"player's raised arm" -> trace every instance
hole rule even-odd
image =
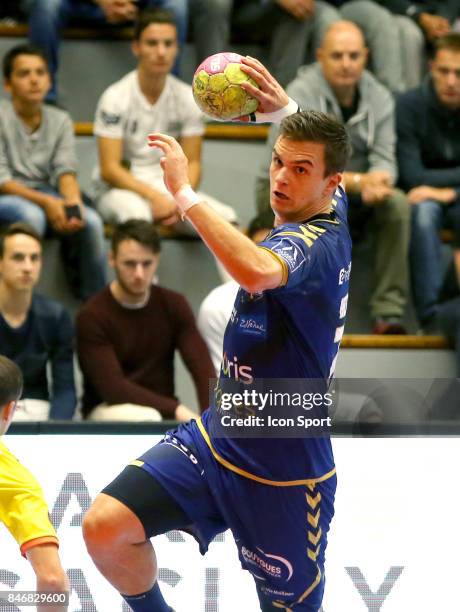
[[[161,161],[166,187],[174,197],[182,216],[188,218],[209,248],[221,262],[229,273],[243,288],[252,293],[258,292],[279,286],[283,280],[283,268],[280,262],[264,250],[260,249],[249,239],[205,204],[191,188],[188,179],[188,161],[180,145],[174,138],[164,134],[155,133],[148,136],[149,146],[160,148],[165,153]]]

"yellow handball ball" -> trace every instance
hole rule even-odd
[[[242,55],[229,52],[222,52],[209,57],[199,65],[194,75],[192,86],[195,101],[204,114],[214,119],[223,120],[229,120],[255,112],[259,104],[257,100],[246,92],[240,85],[247,80],[257,88],[257,83],[240,68]]]

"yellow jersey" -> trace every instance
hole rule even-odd
[[[7,448],[0,438],[0,521],[4,523],[7,528],[20,546],[21,553],[25,556],[26,551],[35,546],[47,543],[53,543],[58,545],[58,539],[54,528],[50,520],[47,506],[42,489],[34,477]]]

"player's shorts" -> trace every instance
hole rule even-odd
[[[145,503],[127,500],[127,491],[134,486],[129,483],[129,474],[138,471],[129,466],[104,492],[119,499],[135,512],[145,527],[148,537],[173,529],[182,529],[194,535],[200,546],[201,554],[205,553],[211,540],[220,532],[231,529],[236,543],[242,567],[250,572],[254,578],[263,610],[269,609],[299,612],[319,612],[324,590],[324,565],[327,534],[332,517],[336,482],[335,475],[325,481],[307,486],[278,487],[259,483],[228,470],[215,460],[198,430],[196,423],[191,422],[167,433],[162,441],[131,463],[153,476],[152,485],[154,491],[160,483],[163,493],[155,492],[148,511]],[[151,525],[159,513],[168,515],[167,524],[160,517],[161,528]],[[164,491],[175,501],[168,506],[168,498]]]

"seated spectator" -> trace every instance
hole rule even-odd
[[[400,50],[399,42],[390,13],[372,0],[276,0],[272,3],[261,0],[235,0],[234,5],[233,21],[235,29],[241,32],[249,39],[258,42],[270,41],[269,62],[272,68],[272,72],[283,86],[295,78],[298,68],[310,54],[309,50],[315,53],[321,42],[328,27],[333,23],[343,19],[353,21],[363,30],[367,43],[371,50],[372,65],[376,75],[391,91],[399,91],[401,86]]]
[[[40,237],[31,226],[21,223],[15,223],[6,228],[0,236],[0,343],[1,351],[21,368],[24,378],[24,398],[16,410],[15,420],[73,419],[76,404],[73,363],[73,329],[70,317],[60,303],[33,292],[39,279],[42,263],[42,246]],[[47,368],[51,371],[51,381],[48,383]]]
[[[394,15],[394,33],[398,36],[401,47],[401,61],[403,90],[414,88],[420,85],[427,68],[427,48],[431,46],[436,39],[451,32],[453,24],[460,15],[460,2],[456,0],[419,0],[415,3],[411,0],[376,0]]]
[[[28,45],[19,45],[9,50],[3,59],[3,69],[5,88],[11,95],[11,100],[0,100],[0,223],[6,224],[21,221],[29,223],[43,237],[48,229],[61,239],[64,262],[67,267],[67,275],[73,291],[78,298],[85,299],[101,288],[105,283],[104,239],[102,222],[99,216],[92,208],[83,205],[82,197],[76,176],[77,163],[75,153],[73,126],[70,116],[63,111],[43,105],[43,101],[50,85],[46,59],[42,51]]]
[[[152,284],[159,261],[160,243],[155,228],[144,220],[129,220],[114,230],[110,259],[116,278],[112,283],[83,306],[77,317],[77,349],[84,380],[83,414],[91,420],[155,421],[162,417],[185,422],[197,415],[175,397],[174,382],[174,355],[177,348],[193,378],[201,410],[205,409],[209,402],[208,382],[214,375],[212,364],[205,344],[197,329],[191,309],[183,296],[168,289]]]
[[[409,209],[405,195],[394,187],[397,171],[395,152],[394,105],[390,92],[365,70],[367,51],[361,31],[351,22],[344,21],[331,25],[318,52],[318,63],[300,69],[297,77],[287,88],[288,94],[303,108],[314,109],[331,114],[344,123],[352,143],[353,151],[344,175],[349,202],[349,213],[352,234],[356,238],[363,233],[362,222],[372,220],[376,230],[376,255],[374,277],[375,286],[371,300],[371,315],[374,321],[373,333],[406,333],[401,323],[407,299],[408,281],[408,264],[407,257],[409,234]],[[269,206],[269,187],[266,177],[273,144],[277,136],[277,128],[272,126],[267,147],[267,155],[258,183],[258,209],[263,210]]]
[[[232,311],[239,285],[232,279],[213,289],[207,296],[201,304],[197,321],[199,329],[208,347],[217,377],[221,366],[224,333]],[[248,227],[247,236],[256,243],[262,242],[273,227],[274,217],[272,210],[267,210],[252,219]]]
[[[105,28],[122,25],[130,25],[137,17],[140,8],[148,8],[161,7],[169,10],[174,14],[181,48],[186,44],[189,16],[189,11],[194,33],[198,61],[221,50],[221,42],[226,38],[229,24],[227,0],[50,0],[33,0],[29,23],[29,32],[31,42],[41,47],[50,59],[50,65],[53,84],[47,99],[51,102],[56,102],[58,95],[58,83],[59,51],[61,30],[68,25],[82,25]],[[179,63],[176,61],[175,74],[179,69]]]
[[[448,227],[454,231],[454,256],[460,272],[460,47],[460,33],[452,33],[435,41],[435,52],[430,67],[430,73],[423,85],[402,95],[397,103],[398,156],[401,186],[408,191],[408,197],[412,211],[412,232],[410,254],[412,285],[416,310],[421,327],[429,330],[437,312],[443,278],[440,232],[443,227]]]
[[[191,87],[170,74],[178,49],[176,27],[171,13],[157,10],[142,12],[136,24],[132,49],[138,60],[137,68],[107,89],[99,101],[96,113],[94,131],[97,137],[102,183],[98,180],[98,210],[108,223],[117,223],[132,218],[161,222],[169,225],[178,223],[175,202],[166,189],[160,164],[161,152],[148,147],[146,135],[158,131],[169,134],[177,138],[184,149],[189,160],[191,186],[196,189],[201,175],[201,149],[204,130],[203,117],[193,99]],[[203,198],[229,221],[234,222],[236,218],[233,209],[204,194]],[[182,222],[175,229],[190,233],[190,226]]]
[[[47,505],[40,485],[32,475],[7,448],[2,439],[10,426],[23,386],[21,373],[17,365],[4,356],[0,357],[0,520],[10,532],[20,548],[21,554],[29,561],[36,576],[36,589],[40,592],[49,592],[49,596],[57,592],[69,591],[69,581],[59,559],[58,548],[59,544],[56,532],[51,522]],[[40,605],[37,608],[38,612],[44,612],[51,609],[57,612],[67,612],[67,605],[55,603],[52,607]],[[6,608],[2,605],[3,610],[12,607],[5,602]]]

